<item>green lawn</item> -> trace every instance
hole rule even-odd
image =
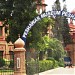
[[[0,75],[14,75],[14,70],[0,70]]]
[[[0,72],[14,72],[14,70],[0,70]]]

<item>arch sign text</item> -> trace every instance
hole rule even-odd
[[[24,31],[22,38],[24,41],[25,42],[26,41],[26,37],[31,28],[35,25],[35,23],[42,19],[42,18],[50,16],[48,17],[54,17],[58,15],[59,16],[66,16],[67,18],[71,18],[75,20],[75,14],[69,12],[63,11],[47,11],[49,12],[45,12],[41,14],[32,20],[29,24]]]

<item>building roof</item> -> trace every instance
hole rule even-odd
[[[75,8],[74,8],[71,13],[75,14]]]

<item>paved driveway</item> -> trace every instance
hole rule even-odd
[[[49,70],[38,74],[41,75],[75,75],[75,68],[70,68],[66,67],[66,68],[61,67],[59,68],[58,68],[50,70]]]

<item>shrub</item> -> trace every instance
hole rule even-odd
[[[27,70],[27,75],[32,75],[38,73],[38,62],[36,61],[29,61],[31,62],[27,62],[26,66]]]
[[[56,60],[52,57],[48,57],[47,60],[54,60],[52,61]]]
[[[5,64],[5,60],[1,58],[0,59],[0,67],[3,67]]]
[[[52,69],[53,65],[53,61],[51,60],[41,60],[43,61],[39,61],[39,72],[42,72],[47,70]]]
[[[8,67],[9,67],[10,63],[11,62],[7,59],[4,59],[5,63],[5,66]]]
[[[58,61],[55,60],[54,63],[54,68],[60,67],[59,66]]]
[[[61,57],[58,63],[60,67],[64,67],[64,61]]]
[[[56,60],[52,59],[53,60],[42,60],[38,62],[37,61],[33,61],[27,62],[26,66],[27,68],[27,73],[28,75],[32,75],[38,73],[38,71],[41,72],[52,69],[53,68],[58,67],[58,62]]]
[[[54,58],[50,57],[48,57],[47,60],[49,60],[53,61],[53,65],[52,68],[55,68],[59,66],[58,60],[57,62]]]

